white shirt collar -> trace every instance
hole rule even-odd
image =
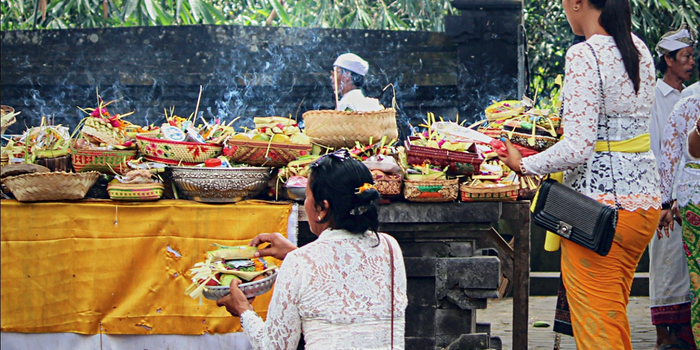
[[[657,81],[656,88],[659,89],[665,98],[667,96],[674,91],[678,92],[680,95],[680,91],[677,90],[669,85],[662,79],[657,79]]]

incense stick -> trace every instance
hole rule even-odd
[[[196,105],[194,117],[196,123],[196,119],[198,115],[198,110],[201,98],[202,91],[202,87],[200,84],[200,88],[197,103]],[[202,116],[202,120],[207,127],[208,125],[208,123],[204,119]]]

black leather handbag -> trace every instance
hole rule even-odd
[[[551,179],[543,181],[537,193],[533,213],[533,221],[538,225],[575,243],[592,250],[603,256],[608,254],[612,245],[617,222],[617,212],[621,208],[617,198],[614,177],[613,179],[613,191],[615,202],[615,207],[603,204],[593,199]],[[613,164],[610,149],[608,119],[605,112],[603,82],[598,65],[598,74],[600,79],[601,115],[605,117],[606,135],[608,142],[608,152],[611,162],[611,171]],[[597,56],[591,45],[587,43],[591,50],[597,62]]]

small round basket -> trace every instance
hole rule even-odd
[[[270,167],[251,167],[217,168],[171,166],[173,180],[179,193],[188,199],[209,203],[234,203],[256,195],[266,188],[270,177]]]
[[[171,141],[140,135],[136,135],[139,152],[148,160],[167,164],[176,165],[192,166],[203,162],[207,159],[216,157],[220,155],[224,145],[208,143],[186,142]]]
[[[514,144],[522,146],[536,151],[541,152],[554,145],[558,140],[555,138],[550,136],[536,135],[534,136],[534,144],[528,144],[528,139],[532,139],[533,137],[531,134],[527,134],[518,132],[505,131],[505,130],[501,132],[501,137],[509,138],[510,141]]]
[[[100,173],[92,171],[83,173],[47,172],[26,174],[8,177],[3,179],[3,183],[8,187],[17,200],[23,202],[46,201],[73,200],[78,200],[83,199],[89,190],[99,177]]]
[[[239,287],[243,293],[247,298],[252,298],[263,294],[271,290],[277,276],[277,269],[270,271],[270,275],[261,280],[240,284]],[[211,287],[207,286],[202,293],[204,297],[211,300],[217,300],[229,294],[230,290],[230,286],[213,286]]]
[[[357,141],[363,145],[370,144],[370,138],[374,142],[379,142],[383,136],[387,136],[388,140],[398,139],[398,132],[396,118],[396,111],[391,108],[370,112],[362,112],[327,110],[316,110],[308,111],[303,114],[305,125],[305,133],[316,142],[322,145],[335,148],[348,147],[354,147]]]

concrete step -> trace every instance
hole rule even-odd
[[[530,295],[535,296],[552,296],[557,295],[560,277],[560,272],[530,272]],[[649,272],[637,272],[635,275],[631,290],[631,296],[649,296]]]

